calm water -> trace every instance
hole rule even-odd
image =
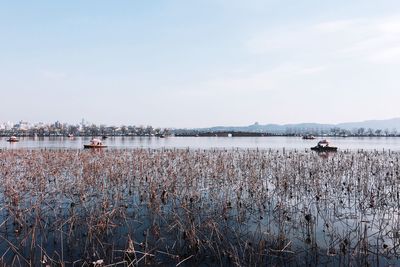
[[[299,137],[169,137],[165,138],[149,137],[111,137],[103,141],[110,148],[135,148],[139,147],[152,148],[160,148],[164,147],[171,148],[241,148],[280,149],[284,148],[291,149],[305,149],[315,145],[318,140],[304,140]],[[6,137],[0,137],[0,148],[74,148],[76,149],[83,148],[83,144],[89,143],[91,137],[77,137],[73,138],[61,137],[29,138],[30,137],[21,138],[19,143],[8,143]],[[358,150],[356,149],[377,150],[391,150],[400,151],[400,138],[388,137],[390,138],[380,137],[364,137],[360,138],[350,137],[345,138],[329,138],[332,144],[342,149]]]

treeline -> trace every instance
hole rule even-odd
[[[291,128],[286,129],[285,135],[302,135],[309,134],[319,136],[325,135],[332,136],[344,136],[363,137],[367,137],[388,136],[386,137],[393,136],[400,136],[396,128],[391,129],[379,129],[365,128],[363,127],[350,130],[337,127],[335,127],[328,129],[289,129]]]
[[[151,126],[114,126],[98,125],[94,124],[86,125],[72,125],[57,123],[54,124],[28,127],[28,129],[15,126],[9,129],[0,129],[0,136],[8,136],[12,135],[21,136],[66,136],[70,135],[79,136],[161,136],[170,135],[170,129],[154,128]]]
[[[66,136],[70,135],[79,136],[166,136],[170,135],[181,136],[301,136],[305,135],[324,136],[340,136],[344,137],[348,136],[359,137],[387,137],[400,136],[396,128],[390,129],[355,128],[350,130],[337,127],[329,128],[287,128],[281,131],[259,131],[227,129],[222,130],[198,129],[178,129],[156,128],[149,126],[113,126],[90,124],[85,125],[79,124],[75,125],[57,122],[52,124],[41,124],[27,127],[23,127],[19,124],[14,125],[13,127],[0,129],[0,136],[8,136],[12,135],[21,136]]]
[[[225,129],[223,130],[214,130],[206,129],[202,130],[194,129],[177,129],[172,132],[177,136],[216,136],[220,137],[227,136],[301,136],[308,135],[321,136],[344,137],[348,136],[359,137],[378,137],[400,136],[396,129],[391,130],[387,129],[357,128],[350,130],[344,129],[337,127],[326,129],[304,128],[288,128],[283,131],[274,131],[266,132],[258,131],[239,131],[234,129],[230,130]]]

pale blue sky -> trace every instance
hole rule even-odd
[[[329,123],[400,117],[400,1],[350,0],[323,1],[317,0],[267,0],[241,1],[237,0],[167,1],[129,1],[71,0],[65,1],[39,0],[35,1],[1,1],[0,6],[0,122],[24,120],[48,122],[58,120],[77,123],[82,117],[94,123],[148,125],[167,127],[198,127],[218,125],[247,125],[257,121],[264,123],[320,122]]]

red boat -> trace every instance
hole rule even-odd
[[[316,138],[312,135],[305,135],[301,138],[307,140],[312,140]]]
[[[12,136],[8,139],[7,138],[7,142],[19,142],[19,139],[16,138],[18,137]]]
[[[101,140],[99,139],[95,139],[95,138],[90,141],[90,144],[88,144],[84,145],[84,148],[106,148],[107,146],[103,144]]]

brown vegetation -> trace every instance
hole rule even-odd
[[[400,252],[399,188],[400,184],[399,153],[379,152],[341,152],[331,157],[323,158],[314,153],[290,151],[246,150],[133,149],[129,150],[84,151],[80,150],[12,150],[0,151],[0,264],[10,266],[127,266],[163,264],[180,266],[198,264],[250,266],[273,265],[322,265],[327,262],[345,265],[373,263],[396,263]]]

